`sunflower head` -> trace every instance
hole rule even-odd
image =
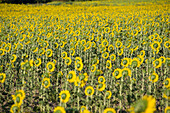
[[[0,73],[0,82],[3,83],[5,82],[6,74],[4,73]]]
[[[101,77],[98,77],[98,82],[101,83],[105,83],[105,78],[103,76],[99,76]]]
[[[63,108],[65,107],[58,106],[54,108],[54,112],[52,113],[66,113],[65,109]]]
[[[49,72],[53,72],[55,68],[55,64],[52,62],[48,62],[46,66],[46,67]]]
[[[97,85],[97,89],[100,91],[103,91],[105,89],[106,85],[105,83],[100,83]]]
[[[162,60],[161,59],[157,59],[153,61],[153,65],[156,69],[157,68],[161,67],[162,63]]]
[[[115,109],[111,108],[106,108],[103,113],[116,113]]]
[[[44,78],[42,82],[42,85],[46,88],[48,88],[50,85],[50,78]]]
[[[20,111],[20,106],[16,104],[13,104],[10,109],[10,112],[13,113],[19,113]]]
[[[159,79],[158,74],[154,73],[152,73],[149,77],[149,81],[153,82],[153,83],[158,81],[158,77]]]
[[[46,54],[47,57],[51,57],[53,53],[54,52],[50,49],[47,49]]]
[[[123,71],[119,68],[117,68],[117,70],[116,68],[112,74],[116,79],[118,79],[122,76],[121,71]]]
[[[75,68],[79,71],[81,71],[83,68],[83,63],[82,62],[79,62],[75,63]]]
[[[106,68],[111,69],[112,65],[110,60],[107,60],[106,63]]]
[[[167,106],[165,109],[165,113],[169,113],[170,111],[170,106]]]
[[[164,83],[163,83],[166,88],[170,88],[170,78],[166,78],[164,81]]]
[[[138,58],[133,58],[131,61],[131,67],[134,68],[139,67],[140,66],[140,62]]]
[[[112,94],[111,91],[106,91],[105,95],[107,99],[110,99]]]
[[[59,96],[60,100],[64,103],[67,103],[69,101],[70,95],[70,94],[68,90],[64,90],[60,92]]]
[[[91,67],[91,72],[95,72],[96,70],[96,65],[94,63]]]
[[[75,71],[70,71],[67,76],[67,80],[71,83],[75,81],[76,77],[76,75]]]
[[[123,58],[121,62],[121,65],[125,67],[127,67],[129,64],[129,58]]]
[[[88,86],[85,88],[85,92],[86,96],[89,96],[94,94],[94,90],[92,86]]]
[[[116,57],[116,55],[115,54],[111,54],[110,56],[110,60],[113,61],[115,61]]]

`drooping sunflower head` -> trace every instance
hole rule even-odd
[[[106,91],[105,95],[106,97],[106,99],[110,99],[112,95],[111,91]]]
[[[154,97],[150,96],[144,96],[143,98],[135,102],[135,104],[129,109],[130,113],[154,113],[154,112],[156,109],[156,99]]]
[[[110,60],[107,60],[106,63],[106,68],[111,69],[112,65]]]
[[[5,82],[6,74],[4,73],[0,73],[0,82],[3,83]]]
[[[140,63],[140,65],[143,63],[144,59],[141,55],[138,55],[137,58],[139,59]]]
[[[96,70],[96,65],[94,63],[91,67],[91,72],[95,72]]]
[[[100,91],[103,91],[105,89],[106,85],[105,83],[100,83],[97,85],[97,89]]]
[[[75,71],[69,71],[68,76],[67,74],[67,79],[70,83],[74,82],[76,78],[76,74]]]
[[[121,64],[123,67],[127,67],[129,64],[129,58],[123,58],[121,62]]]
[[[166,78],[163,83],[166,88],[170,88],[170,78]]]
[[[66,113],[65,109],[63,108],[65,107],[58,106],[54,108],[54,112],[52,113]]]
[[[166,58],[165,63],[169,68],[170,66],[170,58]]]
[[[59,96],[60,100],[64,103],[67,103],[69,101],[70,95],[70,94],[68,90],[64,90],[60,92]]]
[[[153,65],[156,69],[157,68],[161,67],[162,63],[162,60],[161,59],[157,59],[153,61]]]
[[[113,108],[106,108],[103,113],[116,113],[115,109]]]
[[[98,82],[101,83],[105,83],[105,79],[104,76],[99,76],[98,78]]]
[[[44,78],[42,82],[42,86],[45,86],[43,87],[48,88],[50,85],[50,78]]]
[[[157,82],[159,77],[157,73],[152,73],[149,77],[149,81],[153,82],[151,83]]]
[[[119,68],[117,68],[117,70],[116,68],[112,74],[116,79],[118,79],[122,76],[121,71],[123,71]]]
[[[94,90],[92,86],[87,86],[85,89],[85,95],[88,96],[93,95],[94,94]]]
[[[10,112],[13,113],[19,113],[20,111],[20,106],[16,104],[13,104],[10,109]]]
[[[53,53],[52,49],[47,49],[46,54],[47,57],[51,57]]]

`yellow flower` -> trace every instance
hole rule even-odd
[[[121,71],[123,76],[130,76],[131,78],[131,74],[132,74],[130,69],[128,68],[123,68],[122,71]]]
[[[149,81],[153,82],[151,83],[157,82],[159,77],[157,73],[151,73],[153,74],[149,76]]]
[[[16,105],[21,106],[22,102],[23,102],[23,98],[21,94],[17,94],[16,96],[14,95],[12,95],[13,98],[12,99],[14,100],[15,104],[18,104]]]
[[[111,61],[109,60],[107,60],[106,63],[106,68],[111,69],[112,67]]]
[[[56,42],[55,41],[54,46],[57,50],[58,46],[58,43]]]
[[[105,83],[100,83],[97,85],[97,89],[100,91],[103,91],[105,89],[106,85]]]
[[[154,112],[156,109],[156,99],[154,97],[150,96],[144,96],[143,98],[139,100],[129,109],[130,113],[154,113]]]
[[[47,57],[51,57],[53,53],[54,52],[50,49],[47,49],[46,54]]]
[[[145,56],[145,52],[146,51],[142,50],[141,49],[140,54],[143,58]]]
[[[130,62],[131,67],[134,68],[139,67],[140,66],[140,62],[138,58],[133,58]]]
[[[66,103],[69,101],[70,95],[69,91],[68,90],[64,90],[60,92],[59,97],[61,101],[61,102]]]
[[[80,113],[84,113],[85,110],[87,110],[86,106],[81,106],[80,111]]]
[[[17,57],[15,54],[13,54],[10,59],[11,59],[11,62],[15,62]]]
[[[123,48],[118,50],[118,54],[120,57],[123,53]]]
[[[105,95],[106,97],[106,99],[110,99],[112,95],[111,91],[106,91]]]
[[[71,59],[72,58],[69,57],[65,58],[65,63],[66,65],[70,65],[71,63]]]
[[[163,94],[163,98],[165,98],[169,100],[170,98],[170,88],[169,88],[165,90]]]
[[[87,81],[88,79],[88,77],[87,73],[83,73],[85,74],[80,73],[78,77],[80,81]]]
[[[162,63],[165,63],[166,58],[163,56],[162,56],[158,59],[161,59]]]
[[[102,55],[103,58],[106,59],[108,58],[109,54],[108,52],[104,52]]]
[[[116,79],[118,79],[122,76],[121,71],[123,71],[119,68],[117,68],[117,70],[116,68],[112,74]]]
[[[116,113],[115,109],[111,108],[106,108],[103,113]]]
[[[54,108],[54,112],[52,113],[66,113],[65,109],[63,108],[65,107],[58,106]]]
[[[80,62],[82,62],[82,59],[80,57],[76,57],[75,59],[75,63]]]
[[[16,97],[18,94],[22,94],[21,95],[23,99],[25,98],[25,94],[24,90],[17,90],[15,94]]]
[[[115,61],[116,57],[116,55],[115,54],[111,54],[110,56],[110,60],[113,61]]]
[[[67,79],[70,83],[74,82],[76,78],[76,74],[75,71],[69,71],[68,76],[67,74]]]
[[[41,58],[36,58],[38,59],[34,61],[34,63],[37,67],[41,65]]]
[[[165,113],[169,113],[170,109],[170,106],[167,106],[165,109]]]
[[[170,78],[166,78],[163,83],[166,88],[170,88]]]
[[[153,61],[153,67],[157,68],[161,67],[162,63],[162,60],[161,59],[157,59]]]
[[[155,41],[151,44],[151,48],[155,51],[159,50],[160,46],[161,47],[159,42],[158,41]]]
[[[114,50],[114,46],[112,44],[108,46],[108,51],[112,52]]]
[[[5,54],[5,50],[0,48],[0,56],[3,56]]]
[[[129,64],[129,58],[124,58],[121,60],[121,64],[123,67],[127,67]]]
[[[74,48],[71,48],[69,52],[70,52],[71,56],[74,56],[75,52]]]
[[[99,76],[101,77],[98,77],[98,82],[101,83],[105,83],[105,78],[103,76]]]
[[[94,90],[92,86],[87,86],[85,89],[85,94],[86,96],[90,96],[94,94]]]
[[[141,55],[138,55],[137,58],[139,59],[140,63],[140,65],[143,63],[144,59]]]
[[[95,72],[96,70],[96,65],[94,63],[91,67],[91,72]]]
[[[83,63],[81,62],[76,62],[75,65],[75,69],[79,71],[81,71],[83,68]]]
[[[120,48],[122,46],[122,42],[120,41],[116,41],[115,47],[116,46],[118,48]]]
[[[42,82],[42,86],[45,86],[43,87],[48,88],[50,85],[50,78],[44,78]]]
[[[55,64],[52,62],[48,62],[46,66],[46,67],[49,72],[53,72],[55,68]]]
[[[13,113],[19,113],[20,111],[20,106],[16,105],[18,104],[13,104],[10,109],[10,112]]]
[[[67,52],[62,52],[62,55],[61,55],[63,59],[67,58]]]
[[[170,41],[168,41],[164,42],[165,49],[166,48],[170,49]]]
[[[45,53],[45,49],[44,48],[40,48],[42,49],[39,49],[38,54],[39,52],[40,56],[44,54]]]
[[[37,52],[38,51],[38,47],[33,47],[32,49],[33,53]]]
[[[108,46],[108,42],[107,39],[104,39],[102,42],[102,46],[103,44],[105,48],[106,47]]]
[[[5,82],[6,74],[4,73],[0,73],[0,82],[3,83]]]

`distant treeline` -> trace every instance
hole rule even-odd
[[[2,0],[2,3],[13,3],[20,4],[24,3],[22,4],[33,3],[45,3],[53,1],[66,1],[64,2],[71,1],[93,1],[91,0]]]

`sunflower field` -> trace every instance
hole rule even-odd
[[[109,1],[73,2],[68,3],[60,2],[62,3],[36,5],[34,4],[0,4],[0,113],[90,113],[170,113],[170,19],[170,2],[167,0],[153,0],[140,2],[135,0],[127,0],[135,2],[128,2],[125,0],[111,0]]]

